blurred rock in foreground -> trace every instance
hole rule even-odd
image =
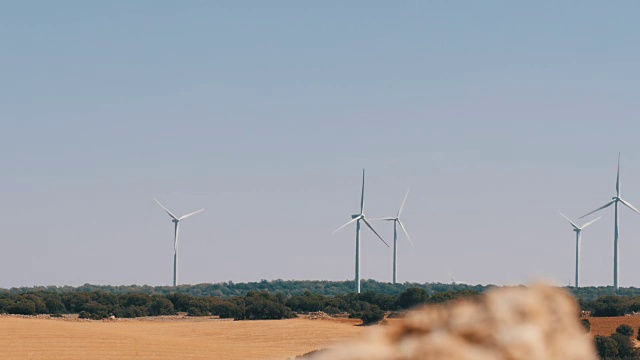
[[[394,320],[390,326],[369,329],[364,337],[336,348],[313,356],[313,360],[379,359],[470,360],[597,360],[592,338],[585,332],[578,319],[579,309],[574,299],[566,292],[558,288],[542,285],[526,288],[501,288],[492,290],[474,300],[464,300],[441,306],[426,306],[415,310],[402,319]]]

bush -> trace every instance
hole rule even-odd
[[[187,310],[187,315],[190,316],[206,316],[210,314],[198,307],[192,307]]]
[[[331,306],[328,306],[321,310],[327,314],[332,315],[338,314],[342,312],[341,310],[335,307]]]
[[[426,302],[428,298],[428,294],[424,289],[418,288],[409,288],[400,294],[397,301],[398,307],[405,309],[410,308],[422,303]]]
[[[582,318],[581,323],[587,333],[590,332],[591,326],[590,321],[587,319],[583,319]]]
[[[634,332],[633,328],[630,325],[624,324],[622,325],[621,325],[616,329],[616,333],[621,334],[625,336],[629,337],[633,336]]]
[[[630,337],[624,335],[619,333],[615,333],[610,336],[617,344],[618,356],[623,359],[638,359],[637,351],[634,346]]]
[[[375,324],[382,320],[384,317],[384,312],[376,305],[372,305],[370,308],[364,311],[360,314],[360,317],[363,321],[363,325],[370,325]]]
[[[86,311],[81,311],[79,314],[79,318],[83,319],[100,320],[108,317],[109,316],[106,312],[102,312],[93,314]]]
[[[435,294],[427,300],[430,303],[442,303],[450,301],[457,300],[463,298],[471,298],[479,295],[479,292],[471,290],[452,290],[448,291],[442,292]]]
[[[28,315],[32,315],[36,313],[36,305],[33,301],[24,299],[26,300],[19,300],[19,301],[15,303],[14,307],[9,311],[12,313],[17,314]]]
[[[147,315],[147,309],[144,307],[134,306],[130,306],[128,307],[123,309],[120,314],[117,315],[117,317],[130,318],[143,317]]]
[[[217,315],[221,318],[232,318],[238,320],[244,319],[244,313],[242,309],[238,306],[232,303],[228,302],[222,302],[217,304],[212,307],[211,311],[213,315]]]
[[[297,317],[291,310],[291,309],[280,303],[263,299],[259,299],[252,302],[252,304],[246,307],[245,314],[245,319],[252,320],[283,319]]]
[[[148,307],[148,315],[151,316],[170,315],[174,315],[176,312],[172,302],[164,297],[154,297]]]
[[[607,337],[596,335],[594,339],[595,341],[595,346],[598,354],[601,359],[607,359],[614,358],[618,356],[618,345],[614,339]]]

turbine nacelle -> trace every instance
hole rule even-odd
[[[355,219],[363,217],[363,214],[355,214],[350,216],[352,217],[350,218]]]

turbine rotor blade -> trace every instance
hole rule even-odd
[[[633,205],[622,199],[620,199],[620,203],[621,202],[626,206],[635,212],[639,214],[640,214],[640,211],[633,206]]]
[[[386,217],[382,218],[372,218],[368,220],[375,221],[380,221],[378,220],[389,221],[396,220],[396,218],[390,217]]]
[[[366,219],[367,218],[362,217],[362,219],[366,225],[370,228],[370,230],[374,232],[379,239],[388,247],[390,246],[383,240],[383,239],[374,229],[371,225]]]
[[[406,236],[407,238],[410,242],[412,246],[413,248],[414,246],[414,245],[406,229],[403,224],[400,220],[397,220],[402,230]]]
[[[594,223],[600,219],[602,218],[600,217],[596,218],[596,219],[589,222],[583,225],[579,230],[582,230]]]
[[[408,189],[401,205],[397,214],[397,218],[401,217],[400,216],[406,201],[409,194],[409,190]]]
[[[598,211],[608,207],[615,203],[616,201],[617,200],[613,200],[608,203],[580,217],[580,219],[581,219]]]
[[[360,217],[356,217],[340,227],[333,232],[334,234],[338,231],[352,223],[360,219]]]
[[[365,169],[363,169],[362,176],[362,184],[361,197],[361,201],[360,214],[362,214],[364,209],[364,194],[365,176]]]
[[[580,227],[578,226],[573,222],[565,215],[562,212],[558,211],[559,214],[563,217],[576,229],[580,229]]]
[[[618,158],[617,170],[616,189],[617,197],[621,196],[620,195],[620,152]]]
[[[195,211],[191,213],[184,215],[177,220],[183,220],[194,215],[199,213],[205,210],[206,209],[201,209],[196,211]]]
[[[172,213],[156,199],[154,199],[157,204],[163,209],[175,220],[180,220]]]

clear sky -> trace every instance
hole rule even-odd
[[[609,201],[614,194],[616,156],[622,151],[622,196],[640,207],[640,135],[638,2],[386,1],[321,2],[279,1],[212,2],[208,1],[17,1],[0,4],[0,200],[0,287],[94,283],[167,285],[171,283],[173,242],[170,218],[152,201],[155,196],[177,214],[205,208],[205,212],[184,221],[180,231],[180,283],[278,279],[352,279],[354,270],[354,226],[331,235],[358,210],[361,168],[367,168],[366,213],[369,217],[393,215],[408,188],[412,189],[403,218],[416,247],[399,238],[399,281],[450,282],[448,274],[468,283],[515,284],[543,278],[565,285],[573,277],[574,233],[556,212],[559,208],[574,219]],[[601,220],[583,233],[582,285],[612,284],[613,210],[606,209]],[[621,286],[640,286],[640,215],[621,209]],[[362,278],[391,281],[392,252],[365,230],[362,241]],[[375,225],[390,242],[391,224],[379,223]]]

